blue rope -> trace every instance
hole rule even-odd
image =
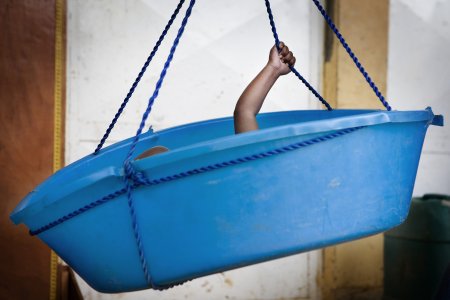
[[[116,191],[88,204],[56,220],[51,222],[44,226],[43,226],[36,230],[29,230],[30,235],[37,235],[46,231],[73,218],[91,209],[107,202],[114,199],[119,196],[123,195],[127,189],[123,188],[117,191]]]
[[[133,202],[132,194],[134,179],[136,176],[131,164],[132,155],[138,142],[146,121],[151,111],[154,102],[159,93],[161,87],[180,40],[195,3],[195,0],[191,0],[175,39],[170,50],[170,52],[165,63],[154,91],[148,102],[148,105],[142,117],[141,122],[132,143],[128,154],[124,164],[125,176],[124,178],[129,208],[132,219],[133,230],[137,245],[142,268],[147,282],[151,287],[157,289],[158,287],[153,284],[147,265],[145,257],[145,251],[141,239],[136,213]]]
[[[180,0],[180,1],[172,15],[169,21],[166,25],[164,29],[154,47],[143,66],[140,71],[137,77],[131,87],[124,100],[107,129],[105,133],[100,142],[96,148],[93,154],[97,154],[102,148],[112,130],[126,106],[131,97],[144,74],[147,68],[155,55],[160,45],[164,39],[167,33],[183,5],[186,0]]]
[[[195,4],[195,0],[191,0],[185,16],[179,29],[176,37],[170,50],[169,56],[168,56],[161,73],[159,79],[156,84],[153,94],[149,99],[147,108],[142,117],[140,125],[138,129],[134,138],[127,157],[125,161],[125,165],[130,162],[136,146],[138,142],[146,121],[150,113],[155,100],[158,95],[168,69],[173,58],[181,37],[183,33],[189,17],[191,13],[193,5]]]
[[[326,100],[312,87],[309,83],[293,66],[289,66],[290,69],[301,81],[313,94],[315,96],[322,102],[322,104],[326,106],[327,110],[332,110],[332,108]],[[280,51],[280,47],[279,46],[280,43],[278,35],[276,29],[272,12],[270,5],[269,0],[265,0],[265,2],[270,23],[276,46],[278,51]]]
[[[143,173],[134,171],[126,171],[131,175],[130,178],[134,183],[131,187],[133,189],[142,186],[153,186],[184,178],[191,176],[208,172],[236,165],[285,153],[339,137],[364,128],[364,126],[340,130],[330,134],[325,135],[308,140],[278,148],[264,152],[235,159],[215,164],[193,169],[175,174],[151,180],[147,179]],[[107,195],[68,214],[35,230],[29,230],[30,235],[37,235],[65,222],[91,209],[116,198],[126,193],[127,189],[124,188]]]
[[[391,107],[386,100],[376,85],[366,71],[356,56],[347,43],[330,17],[322,6],[318,0],[312,0],[315,4],[331,29],[335,34],[349,55],[352,59],[359,70],[371,87],[376,95],[387,110],[390,111]]]
[[[126,188],[127,200],[131,215],[132,219],[132,223],[133,231],[136,242],[138,248],[138,252],[141,264],[144,274],[146,281],[152,288],[153,286],[152,280],[147,266],[144,249],[140,235],[139,227],[136,214],[134,207],[132,196],[132,182],[131,184],[128,177],[126,180]]]

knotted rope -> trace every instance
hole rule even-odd
[[[126,159],[124,163],[125,176],[124,177],[127,200],[132,220],[133,231],[138,248],[139,256],[146,281],[153,289],[158,289],[158,287],[154,285],[149,271],[147,265],[145,251],[140,235],[139,225],[138,223],[133,201],[132,192],[135,183],[134,179],[140,177],[132,167],[131,164],[132,157],[136,146],[138,142],[146,121],[150,113],[155,100],[158,95],[163,82],[180,40],[195,3],[195,0],[191,0],[175,39],[174,40],[171,48],[158,81],[157,82],[153,94],[150,98],[146,109],[143,115],[138,129],[132,142]]]

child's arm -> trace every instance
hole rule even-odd
[[[293,66],[296,60],[292,53],[287,46],[280,42],[280,51],[279,54],[275,46],[270,50],[269,60],[267,64],[246,88],[240,97],[236,105],[234,113],[234,124],[236,133],[240,133],[258,129],[258,125],[256,121],[256,116],[261,108],[267,94],[279,76],[287,74],[290,72],[289,66]]]

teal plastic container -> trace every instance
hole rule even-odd
[[[402,299],[419,300],[434,299],[442,281],[444,274],[450,263],[450,196],[428,194],[422,197],[412,199],[410,212],[406,221],[401,225],[385,233],[384,266],[384,290],[385,299]]]
[[[57,172],[28,195],[10,215],[15,224],[24,223],[94,288],[103,292],[121,292],[149,288],[164,288],[198,277],[359,238],[384,231],[403,222],[408,212],[422,146],[428,125],[443,125],[442,116],[435,116],[430,109],[417,111],[344,110],[322,111],[294,111],[262,114],[257,117],[261,130],[234,135],[232,117],[200,122],[143,134],[136,147],[135,156],[154,146],[163,145],[171,151],[132,162],[133,168],[155,184],[137,186],[133,191],[136,220],[140,234],[139,241],[144,251],[141,257],[133,230],[134,226],[124,189],[124,162],[131,144],[129,139],[103,149],[96,155],[89,155]],[[152,281],[150,286],[144,275],[143,259]]]

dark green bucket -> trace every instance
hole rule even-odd
[[[429,194],[419,198],[413,198],[408,218],[403,224],[385,233],[384,258],[384,299],[418,299],[422,300],[434,298],[438,291],[446,270],[450,265],[450,196]]]

